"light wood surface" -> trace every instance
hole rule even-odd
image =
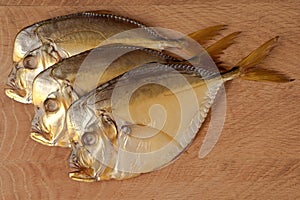
[[[87,1],[82,2],[69,0],[57,1],[50,0],[30,1],[0,0],[0,7],[0,117],[0,199],[150,199],[300,199],[300,104],[300,58],[299,54],[300,36],[300,1],[236,1],[232,4],[230,0],[209,2],[188,0],[146,1],[135,0],[128,2],[119,0]],[[220,139],[211,153],[203,159],[198,159],[198,153],[209,124],[207,120],[190,147],[178,160],[165,168],[130,180],[83,183],[73,181],[68,178],[68,149],[46,147],[36,143],[29,138],[30,123],[33,116],[33,106],[20,104],[7,98],[4,93],[6,79],[12,65],[12,50],[14,38],[20,29],[35,22],[52,17],[80,11],[102,9],[115,11],[123,15],[132,17],[150,25],[168,28],[187,33],[212,25],[229,24],[229,30],[223,31],[224,35],[234,31],[244,31],[234,44],[222,58],[230,63],[235,63],[261,44],[274,36],[280,35],[280,40],[278,45],[264,63],[265,67],[283,71],[298,80],[291,83],[283,84],[261,83],[239,80],[235,80],[226,86],[227,102],[227,110],[226,121]]]

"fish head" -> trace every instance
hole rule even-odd
[[[35,77],[46,68],[57,62],[56,59],[52,58],[45,52],[39,49],[38,49],[31,52],[18,62],[14,62],[14,64],[8,78],[7,85],[11,87],[5,90],[6,95],[10,98],[22,103],[32,103],[32,85]]]
[[[109,167],[114,150],[114,144],[116,140],[117,133],[117,129],[116,125],[108,113],[99,112],[87,103],[81,99],[78,99],[69,109],[67,115],[67,120],[68,134],[73,148],[73,152],[80,152],[80,154],[76,154],[73,165],[79,166],[79,168],[91,168],[95,169],[95,171],[104,165]]]
[[[40,54],[39,54],[42,44],[35,32],[36,25],[33,25],[22,30],[18,33],[16,37],[14,42],[13,57],[13,64],[12,69],[8,77],[7,84],[10,87],[5,90],[6,95],[10,98],[22,103],[31,103],[31,90],[26,88],[30,88],[35,74],[37,74],[41,66],[40,58]]]
[[[33,86],[33,103],[35,107],[36,112],[34,118],[32,122],[32,127],[31,138],[36,141],[42,144],[50,146],[58,146],[69,147],[70,145],[66,136],[65,119],[66,114],[67,110],[71,104],[74,100],[74,95],[72,96],[73,92],[72,88],[67,81],[63,80],[59,80],[52,76],[52,69],[50,68],[38,75],[34,81]]]
[[[7,96],[19,102],[24,103],[31,103],[32,101],[32,84],[35,77],[42,71],[43,71],[44,67],[39,50],[37,50],[32,52],[19,61],[18,62],[14,62],[13,67],[9,75],[7,83],[7,85],[11,87],[5,90]]]

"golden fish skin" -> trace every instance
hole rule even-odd
[[[170,40],[161,36],[153,30],[147,27],[143,24],[135,20],[125,17],[113,14],[107,11],[92,11],[68,15],[54,18],[39,22],[20,31],[16,37],[14,46],[13,61],[13,68],[9,76],[7,85],[11,87],[5,90],[7,96],[21,103],[31,103],[32,99],[32,83],[37,74],[63,59],[91,49],[106,43],[116,43],[131,44],[149,47],[156,49],[163,49],[171,47],[180,47],[182,41],[178,40]],[[197,41],[202,42],[211,38],[224,28],[224,26],[217,26],[202,30],[191,34]],[[130,39],[117,37],[108,41],[107,39],[119,33],[133,29],[138,29],[137,34]]]
[[[112,179],[125,179],[163,167],[181,154],[194,138],[210,107],[220,86],[225,82],[238,77],[246,80],[280,82],[288,82],[293,80],[280,73],[268,70],[263,70],[254,67],[267,56],[277,39],[275,38],[268,41],[239,62],[236,66],[219,76],[189,65],[173,65],[153,63],[143,65],[128,72],[100,86],[72,104],[67,113],[67,127],[69,136],[72,143],[72,151],[70,159],[70,167],[76,167],[78,171],[69,174],[70,178],[79,181],[91,182]],[[196,105],[192,103],[188,95],[188,91],[193,91],[197,101]],[[153,109],[152,105],[161,105],[164,109],[165,115],[158,109]],[[187,81],[179,82],[178,74]],[[178,101],[178,95],[183,101],[181,105]],[[165,85],[173,87],[164,87]]]
[[[142,64],[151,62],[164,63],[188,62],[184,60],[180,61],[166,54],[150,49],[146,49],[138,47],[114,45],[100,46],[92,51],[88,51],[64,60],[52,66],[45,70],[36,77],[33,84],[33,103],[36,109],[36,113],[32,122],[32,127],[31,138],[42,144],[50,146],[58,146],[69,147],[70,143],[66,134],[65,121],[65,114],[70,105],[76,100],[98,86]]]

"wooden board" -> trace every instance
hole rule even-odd
[[[300,32],[299,1],[263,1],[248,1],[240,0],[233,3],[229,0],[209,2],[188,0],[144,1],[133,0],[129,2],[120,0],[86,1],[82,2],[69,0],[57,1],[50,0],[30,1],[0,0],[0,7],[0,92],[0,198],[5,199],[300,199],[300,132],[300,109],[299,105],[300,95],[300,69],[299,44]],[[217,24],[229,24],[229,30],[224,32],[224,35],[234,31],[243,31],[236,44],[226,51],[223,59],[230,63],[234,63],[264,42],[273,37],[279,35],[280,39],[278,46],[265,61],[265,67],[283,71],[298,80],[287,84],[258,83],[249,81],[235,80],[226,86],[227,102],[227,110],[226,121],[220,139],[211,153],[203,159],[199,159],[198,153],[209,124],[207,121],[190,147],[177,161],[163,169],[127,181],[110,181],[94,183],[82,183],[73,181],[68,178],[68,149],[46,147],[36,143],[29,138],[30,123],[34,113],[32,105],[24,105],[13,101],[6,97],[3,90],[12,65],[12,48],[15,35],[22,28],[35,22],[52,17],[75,12],[96,9],[111,10],[137,19],[153,26],[158,26],[176,30],[187,34],[198,29]]]

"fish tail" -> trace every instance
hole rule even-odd
[[[227,25],[215,25],[217,26],[213,26],[200,30],[196,31],[192,33],[188,34],[188,38],[189,37],[196,41],[201,45],[205,44],[205,43],[213,38],[218,35],[219,35],[220,31],[225,30],[227,27]]]
[[[241,32],[234,32],[230,34],[221,39],[214,43],[206,49],[207,52],[218,66],[221,66],[223,62],[220,59],[220,55],[224,53],[223,51],[229,47],[234,43],[234,41],[238,36]]]
[[[289,82],[295,80],[282,73],[274,70],[260,68],[260,67],[256,66],[261,63],[269,54],[278,40],[279,36],[276,37],[271,39],[256,49],[234,66],[237,66],[231,69],[228,73],[224,74],[223,78],[225,78],[225,80],[230,80],[237,76],[241,78],[246,80],[257,81],[280,82]]]
[[[193,57],[188,60],[191,63],[200,63],[204,61],[208,53],[218,68],[219,71],[221,72],[225,72],[229,70],[227,65],[225,65],[223,61],[220,60],[220,56],[224,53],[224,49],[225,50],[233,44],[235,39],[236,39],[241,32],[234,32],[222,38],[205,49],[205,50],[202,55],[197,55]]]
[[[220,34],[220,31],[225,30],[227,26],[225,25],[215,25],[217,26],[213,26],[203,29],[199,30],[189,34],[188,35],[181,38],[171,39],[172,40],[167,39],[164,42],[168,43],[163,45],[164,48],[159,49],[163,49],[163,51],[167,50],[170,54],[171,50],[170,52],[171,49],[173,53],[172,55],[176,55],[177,54],[183,57],[190,59],[196,56],[195,54],[197,54],[195,51],[195,45],[193,45],[193,43],[203,45],[208,41]],[[192,39],[193,40],[188,40],[188,38]],[[177,58],[179,57],[177,56],[173,56]],[[190,46],[192,45],[193,47]]]

